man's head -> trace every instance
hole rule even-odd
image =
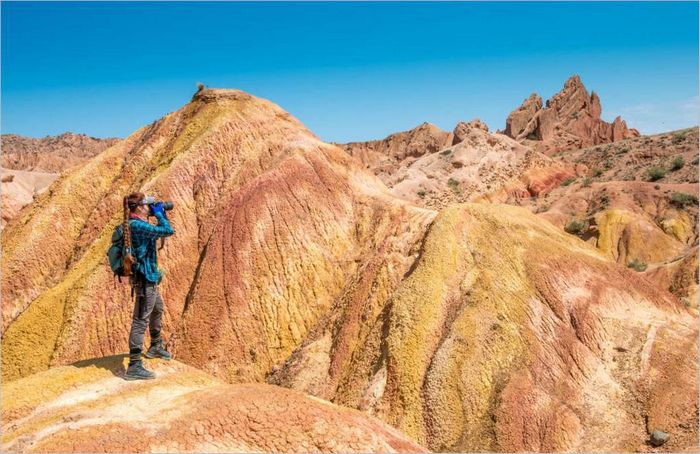
[[[145,194],[140,192],[136,192],[131,194],[127,196],[126,201],[129,212],[142,216],[147,217],[150,211],[148,205],[141,204],[145,198]]]

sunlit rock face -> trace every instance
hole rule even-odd
[[[189,104],[137,132],[80,167],[64,174],[4,232],[3,289],[3,376],[9,380],[56,365],[124,350],[132,309],[128,286],[116,284],[104,256],[114,226],[122,220],[122,196],[137,189],[176,203],[169,216],[176,231],[159,254],[167,273],[161,288],[166,304],[164,323],[175,353],[183,358],[233,381],[261,380],[268,369],[288,355],[355,280],[359,279],[376,249],[384,250],[388,292],[410,267],[417,245],[436,212],[412,206],[391,196],[384,185],[339,148],[321,142],[294,118],[272,103],[235,90],[207,90],[197,94]]]
[[[531,94],[521,105],[508,116],[504,133],[510,137],[528,144],[541,151],[549,153],[564,150],[580,148],[639,136],[639,131],[628,128],[624,120],[617,116],[611,124],[601,119],[601,104],[598,96],[594,91],[589,95],[579,76],[575,75],[566,81],[562,90],[556,94],[543,105],[542,98],[535,93]]]
[[[411,274],[404,279],[376,319],[369,318],[366,309],[356,303],[354,310],[337,313],[324,330],[321,326],[270,381],[311,392],[335,402],[367,410],[385,420],[432,450],[485,451],[644,450],[649,426],[675,427],[677,450],[696,445],[693,422],[697,414],[697,319],[670,293],[662,291],[634,271],[619,266],[591,246],[521,208],[495,204],[465,204],[449,207],[438,214],[423,242],[421,254]]]
[[[166,272],[161,288],[165,302],[164,329],[167,346],[180,363],[151,363],[160,378],[133,386],[134,393],[95,400],[97,418],[131,407],[137,395],[146,397],[141,405],[163,409],[162,445],[137,434],[127,441],[131,450],[413,451],[422,449],[458,451],[635,451],[648,449],[649,432],[656,429],[672,434],[663,450],[697,449],[697,318],[667,283],[684,281],[686,265],[651,274],[630,269],[622,261],[641,253],[641,243],[650,244],[648,260],[663,260],[665,251],[681,253],[697,239],[691,211],[675,208],[657,212],[667,220],[659,226],[646,219],[655,197],[591,212],[601,232],[587,239],[565,232],[554,208],[535,214],[524,205],[549,194],[565,215],[582,203],[565,191],[591,167],[548,156],[503,134],[493,134],[480,122],[462,123],[448,135],[425,128],[436,144],[415,156],[397,149],[401,165],[380,179],[362,158],[323,142],[278,106],[238,90],[200,90],[187,105],[143,128],[78,167],[70,169],[9,223],[3,234],[3,404],[10,421],[3,442],[8,450],[70,450],[105,446],[125,450],[114,434],[134,423],[113,417],[101,434],[89,427],[90,410],[69,410],[63,423],[42,419],[46,407],[80,404],[83,390],[69,399],[49,384],[67,380],[90,389],[130,386],[121,381],[121,362],[89,359],[125,353],[133,305],[127,285],[114,282],[105,255],[113,227],[122,221],[122,196],[137,189],[176,204],[168,215],[176,232],[158,253]],[[410,196],[411,182],[440,180],[431,199]],[[82,375],[93,363],[110,382],[97,385]],[[262,412],[259,438],[244,437],[258,412]],[[77,419],[70,432],[41,430]],[[300,439],[285,436],[297,432],[297,423],[306,430]],[[320,414],[330,423],[321,428],[313,418]],[[354,411],[359,410],[394,427],[387,427]],[[288,413],[291,407],[304,407],[298,417]],[[440,202],[438,189],[454,195]],[[27,386],[42,390],[30,399]],[[347,408],[328,406],[310,395]],[[211,412],[223,408],[223,421]]]
[[[178,362],[149,361],[147,365],[157,373],[157,379],[146,381],[125,381],[121,376],[129,359],[123,355],[82,361],[70,366],[61,366],[3,385],[2,452],[329,452],[425,452],[424,448],[375,418],[357,411],[304,395],[300,392],[263,384],[229,385],[194,368]]]

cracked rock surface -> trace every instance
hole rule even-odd
[[[83,361],[69,366],[62,366],[15,381],[3,388],[2,420],[2,452],[333,452],[426,452],[423,448],[375,418],[357,411],[304,395],[300,392],[263,384],[229,385],[180,362],[147,361],[146,366],[157,374],[157,379],[144,381],[126,381],[122,378],[128,359],[123,355]]]

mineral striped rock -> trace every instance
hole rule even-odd
[[[2,212],[0,222],[0,230],[25,206],[31,204],[36,196],[48,188],[49,185],[58,178],[59,174],[35,171],[12,170],[4,168],[0,168],[0,173],[2,176],[2,195],[1,193]]]
[[[263,384],[228,385],[198,370],[175,361],[167,363],[156,360],[147,363],[158,375],[156,380],[128,382],[121,378],[128,360],[125,356],[112,356],[54,368],[8,384],[3,389],[2,416],[2,452],[335,452],[425,452],[424,448],[375,418],[357,411],[304,395],[300,392]]]
[[[674,132],[623,140],[613,143],[558,153],[551,157],[560,162],[577,163],[576,175],[563,184],[549,191],[546,198],[526,199],[509,198],[508,202],[526,206],[556,225],[564,228],[575,220],[587,226],[578,234],[623,266],[634,265],[660,287],[671,291],[682,299],[689,307],[697,309],[698,293],[698,271],[697,262],[698,240],[697,167],[698,151],[698,128],[693,128]],[[649,181],[649,171],[653,169],[665,169],[667,174],[655,181]]]
[[[280,107],[237,90],[204,89],[182,108],[145,127],[61,177],[3,231],[4,255],[2,266],[3,327],[2,348],[3,397],[15,426],[8,426],[7,450],[92,450],[98,442],[109,449],[150,450],[415,450],[420,446],[439,451],[645,451],[650,428],[663,428],[671,437],[662,450],[697,450],[698,384],[697,315],[674,294],[616,261],[615,255],[571,235],[526,208],[497,203],[510,198],[524,199],[552,192],[574,170],[501,134],[491,134],[475,122],[459,127],[460,143],[405,159],[415,159],[409,168],[451,175],[444,184],[453,192],[449,178],[469,177],[474,186],[467,203],[426,207],[396,193],[401,181],[389,189],[359,158],[320,140]],[[132,423],[117,419],[101,434],[83,426],[103,414],[83,407],[68,415],[72,432],[43,430],[43,408],[55,401],[79,406],[81,397],[51,394],[53,374],[73,374],[75,361],[125,353],[132,306],[127,286],[115,283],[104,256],[112,229],[121,219],[121,196],[137,189],[176,203],[169,217],[176,231],[159,254],[166,271],[161,290],[166,304],[164,329],[167,345],[181,363],[156,366],[161,378],[139,386],[147,397],[142,405],[164,406],[163,418],[174,418],[152,430],[177,444],[156,445],[129,430]],[[412,440],[363,418],[346,420],[300,392],[377,417]],[[639,212],[609,214],[610,251],[625,238],[619,219],[638,220]],[[663,227],[684,245],[694,241],[687,221],[680,213]],[[114,408],[107,394],[90,403],[109,413],[131,408],[135,398],[127,392]],[[260,409],[272,433],[259,438],[242,437]],[[313,445],[324,429],[311,420],[322,413],[337,437],[321,438],[338,444]],[[192,374],[218,385],[182,394],[196,382]],[[284,418],[292,407],[308,407],[307,416]],[[230,415],[223,422],[211,414],[214,407]],[[626,255],[638,250],[636,240],[627,242]],[[180,415],[177,403],[185,403],[193,408]],[[105,366],[107,379],[113,379],[113,366]],[[670,267],[664,279],[678,279]],[[27,389],[41,390],[31,399]]]
[[[160,253],[167,274],[161,290],[166,304],[165,330],[174,334],[170,345],[183,359],[233,380],[261,380],[268,368],[287,357],[353,281],[361,278],[369,261],[378,253],[385,271],[384,291],[389,292],[409,268],[423,234],[436,212],[412,206],[391,196],[378,178],[362,170],[357,162],[337,147],[322,143],[299,122],[274,104],[235,90],[204,90],[183,108],[145,127],[80,167],[61,176],[41,197],[9,225],[4,235],[3,286],[3,378],[13,379],[54,366],[123,350],[132,310],[127,285],[117,286],[104,256],[113,227],[122,219],[121,195],[139,189],[176,202],[170,218],[177,232]]]
[[[358,304],[356,319],[341,312],[312,336],[280,371],[273,373],[271,382],[302,389],[338,403],[363,409],[384,419],[433,451],[643,451],[647,436],[646,423],[673,428],[675,450],[696,446],[697,390],[697,319],[672,296],[630,270],[618,266],[592,247],[521,208],[496,204],[466,204],[447,207],[436,217],[422,245],[420,259],[373,322],[367,323],[367,310]]]

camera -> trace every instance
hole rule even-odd
[[[150,196],[145,196],[141,203],[143,205],[149,205],[154,204],[160,202],[154,198],[156,197]],[[174,203],[170,201],[162,201],[163,207],[164,210],[169,211],[173,209],[174,205]]]

